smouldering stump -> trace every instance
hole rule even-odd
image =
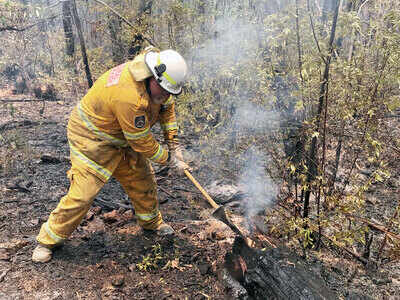
[[[225,260],[225,267],[231,276],[239,282],[247,291],[248,295],[256,299],[337,299],[336,295],[327,287],[323,280],[311,271],[307,269],[302,259],[287,249],[282,247],[263,251],[249,247],[242,237],[236,237],[231,253],[227,253]]]

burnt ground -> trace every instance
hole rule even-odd
[[[31,263],[31,254],[35,244],[35,237],[51,210],[55,208],[59,200],[67,191],[69,183],[65,173],[70,167],[66,134],[66,122],[76,101],[68,102],[47,102],[42,114],[42,102],[0,103],[0,261],[0,299],[232,299],[229,289],[222,279],[221,272],[224,256],[231,248],[234,236],[231,231],[210,217],[211,210],[202,197],[187,179],[168,176],[162,169],[156,168],[158,182],[160,187],[159,194],[160,207],[165,220],[173,226],[176,231],[175,237],[160,237],[141,231],[129,207],[129,201],[118,183],[113,179],[102,189],[86,218],[63,247],[55,251],[52,261],[46,264]],[[344,258],[342,254],[324,250],[310,256],[307,264],[343,299],[400,299],[400,287],[399,264],[387,264],[384,275],[370,272],[350,257]],[[0,98],[11,99],[10,93],[4,92]],[[196,178],[196,169],[193,173]]]
[[[64,246],[56,251],[51,262],[47,264],[32,263],[30,257],[35,244],[34,238],[51,210],[55,208],[59,200],[67,191],[69,183],[65,173],[70,167],[66,134],[66,121],[73,104],[61,103],[47,103],[42,117],[37,111],[42,103],[13,103],[14,109],[11,116],[10,107],[2,106],[0,127],[2,138],[1,147],[10,147],[9,151],[3,150],[4,160],[0,180],[0,215],[1,225],[0,242],[6,251],[1,252],[0,273],[7,272],[1,280],[0,299],[186,299],[206,299],[210,296],[214,299],[224,299],[226,295],[224,287],[216,278],[216,264],[221,261],[230,244],[225,240],[212,238],[212,221],[205,220],[199,215],[203,211],[201,198],[185,180],[158,174],[157,179],[165,192],[159,190],[159,198],[164,219],[172,225],[177,232],[176,237],[161,237],[141,231],[129,207],[129,201],[118,182],[113,179],[103,188],[85,220]],[[174,190],[174,185],[184,190]]]

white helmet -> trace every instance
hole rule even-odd
[[[177,95],[181,93],[183,83],[187,74],[187,65],[184,59],[180,54],[173,50],[168,50],[157,52],[148,52],[145,56],[145,62],[147,66],[150,70],[162,88],[169,92],[169,93]]]

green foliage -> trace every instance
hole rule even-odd
[[[186,56],[191,71],[185,91],[177,100],[178,121],[181,135],[191,138],[194,145],[193,158],[200,172],[208,179],[221,179],[227,176],[238,177],[246,161],[242,154],[255,145],[269,161],[264,170],[277,182],[287,182],[290,190],[285,192],[298,195],[296,202],[299,206],[301,191],[312,191],[310,218],[293,217],[289,221],[279,216],[279,224],[274,224],[277,233],[290,235],[293,241],[301,240],[305,247],[315,243],[312,233],[319,232],[319,226],[337,245],[362,245],[366,227],[348,219],[349,214],[366,217],[368,193],[378,184],[384,184],[396,171],[394,149],[399,150],[400,141],[392,136],[391,122],[386,118],[400,108],[399,86],[400,80],[400,11],[395,0],[370,1],[360,9],[360,1],[354,2],[355,9],[349,12],[342,8],[339,15],[329,71],[329,84],[324,99],[328,104],[317,117],[317,110],[325,66],[329,53],[328,45],[332,22],[332,15],[324,24],[314,1],[298,1],[299,9],[297,14],[294,1],[282,1],[276,6],[270,1],[154,1],[151,11],[140,12],[139,1],[107,1],[134,25],[134,29],[122,22],[108,9],[94,1],[77,1],[83,27],[91,71],[95,79],[117,63],[111,52],[115,43],[119,44],[119,57],[127,61],[132,46],[145,47],[149,42],[133,40],[145,35],[163,49],[174,48]],[[74,58],[64,56],[64,32],[59,18],[53,26],[48,21],[25,32],[2,34],[0,72],[10,61],[39,81],[53,83],[67,98],[78,99],[87,89],[80,49],[76,49]],[[2,1],[0,5],[0,26],[32,24],[61,11],[60,7],[38,10],[37,6],[24,6],[13,1]],[[257,128],[257,120],[250,120],[250,125],[240,127],[236,112],[245,105],[254,105],[261,112],[274,112],[278,125]],[[317,175],[309,182],[310,166],[307,161],[313,137],[317,140]],[[159,259],[155,251],[144,257],[137,267],[144,270],[157,266]],[[304,146],[294,153],[287,150],[289,141],[295,143],[300,140]],[[113,38],[109,21],[115,21],[118,35]],[[371,171],[369,176],[363,175],[361,171],[367,168]]]
[[[0,2],[0,28],[9,27],[14,27],[19,28],[25,24],[27,20],[28,15],[26,10],[23,5],[19,4],[18,2],[14,1],[12,1],[4,0]]]
[[[90,61],[91,71],[92,74],[95,79],[99,77],[105,72],[109,69],[113,68],[115,65],[112,60],[111,57],[104,57],[104,50],[102,47],[99,47],[88,50],[87,55],[88,53],[88,60]]]
[[[153,245],[152,248],[151,252],[145,256],[142,256],[142,260],[141,262],[136,264],[137,268],[142,271],[147,271],[153,269],[157,269],[159,266],[159,264],[164,257],[163,256],[161,245],[157,243],[157,244]]]

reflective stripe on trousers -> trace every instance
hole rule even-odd
[[[39,235],[37,237],[38,242],[51,247],[61,243],[68,238],[81,222],[92,204],[95,197],[105,183],[89,171],[80,167],[73,165],[68,174],[70,181],[70,187],[67,195],[61,199],[55,210],[52,211],[47,222],[42,225]],[[127,155],[127,159],[122,159],[115,171],[113,175],[121,184],[133,203],[138,220],[139,225],[146,229],[156,229],[162,222],[162,218],[158,208],[156,188],[156,184],[153,171],[147,159],[141,155],[135,156]]]
[[[103,178],[107,181],[111,176],[112,175],[111,171],[106,168],[103,167],[92,160],[85,155],[70,143],[69,142],[71,156],[72,155],[84,164],[93,170]]]

